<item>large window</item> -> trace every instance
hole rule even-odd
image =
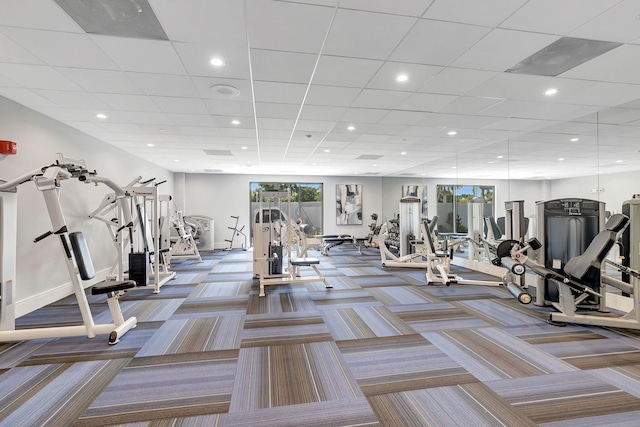
[[[253,222],[255,213],[259,208],[258,190],[269,191],[277,190],[280,191],[290,191],[291,196],[290,200],[281,200],[282,204],[281,208],[284,214],[288,216],[289,208],[288,204],[291,203],[290,210],[293,222],[300,222],[312,226],[314,234],[323,234],[323,183],[260,183],[252,182],[250,184],[251,216]]]
[[[474,199],[483,201],[484,205],[483,212],[484,216],[494,216],[494,202],[495,186],[471,186],[437,185],[437,206],[438,224],[437,228],[440,233],[468,233],[468,203]]]

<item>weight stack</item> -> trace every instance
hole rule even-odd
[[[128,276],[129,280],[135,281],[137,286],[149,286],[149,276],[148,272],[149,260],[149,252],[133,252],[129,254],[129,274]]]
[[[269,274],[282,274],[283,268],[283,261],[282,257],[283,253],[283,246],[279,245],[270,245],[269,250],[269,257],[274,260],[270,263],[270,270]]]

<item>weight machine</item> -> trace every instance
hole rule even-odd
[[[170,213],[170,196],[158,194],[158,186],[164,182],[156,183],[154,179],[144,180],[139,176],[124,187],[112,186],[116,191],[105,196],[99,206],[88,217],[105,223],[117,253],[116,262],[109,277],[118,280],[130,279],[135,281],[138,288],[149,288],[158,294],[162,286],[177,275],[170,270],[171,247],[169,247],[169,232],[167,220],[160,224],[161,208],[165,208],[165,219]],[[128,268],[128,274],[125,274],[125,264]],[[151,220],[146,216],[151,212]],[[163,249],[155,250],[163,245]]]
[[[382,267],[427,268],[428,264],[424,257],[424,236],[421,238],[421,202],[418,197],[403,197],[400,201],[399,208],[400,212],[398,220],[393,220],[383,223],[379,232],[379,247]],[[397,254],[391,251],[396,250]]]
[[[138,324],[135,317],[124,319],[119,305],[118,298],[121,292],[136,286],[135,282],[130,280],[120,281],[105,281],[92,286],[91,291],[93,295],[105,294],[113,322],[108,324],[95,324],[84,288],[83,281],[93,279],[95,273],[84,236],[79,232],[69,232],[61,206],[59,193],[62,180],[74,178],[87,183],[106,184],[117,193],[121,190],[111,181],[105,178],[98,177],[95,171],[89,172],[84,161],[69,159],[58,153],[55,163],[32,171],[10,181],[0,184],[0,193],[2,197],[2,283],[2,304],[0,342],[87,335],[90,339],[100,334],[109,334],[109,344],[116,344],[125,333]],[[30,180],[43,195],[53,229],[35,238],[36,243],[52,235],[59,237],[62,251],[65,255],[66,265],[84,324],[75,326],[42,327],[15,330],[15,310],[13,306],[13,300],[16,283],[10,275],[15,274],[15,257],[7,257],[7,245],[15,244],[15,226],[7,222],[15,220],[15,194],[5,193]],[[5,270],[6,261],[14,265]]]
[[[291,207],[289,191],[265,191],[260,189],[258,193],[259,201],[259,208],[253,215],[254,256],[253,265],[254,278],[259,278],[259,296],[265,296],[265,285],[290,284],[305,282],[323,282],[326,288],[332,288],[318,269],[319,262],[317,258],[307,257],[306,235],[301,230],[298,225],[289,220]],[[301,276],[300,267],[310,267],[317,273],[313,276]],[[288,214],[284,214],[281,208],[283,200],[287,200]]]
[[[170,220],[172,228],[177,234],[177,238],[171,238],[171,245],[166,257],[166,262],[169,266],[172,259],[195,259],[202,263],[202,259],[191,231],[187,231],[186,224],[183,216],[182,211],[175,211]]]
[[[559,311],[549,313],[549,323],[560,326],[570,323],[622,328],[640,329],[640,271],[630,268],[607,259],[608,254],[618,242],[619,238],[629,223],[629,217],[623,214],[614,214],[609,219],[603,229],[595,236],[582,254],[569,259],[561,269],[549,268],[535,261],[532,254],[543,249],[543,245],[536,237],[523,244],[514,240],[503,242],[498,249],[504,265],[516,274],[523,274],[526,267],[557,287],[557,301],[547,301],[547,304]],[[612,286],[632,297],[632,309],[619,317],[612,317],[606,308],[606,285]],[[606,273],[605,265],[621,273],[626,274],[630,279],[630,284]],[[518,290],[512,285],[510,291],[515,296]]]

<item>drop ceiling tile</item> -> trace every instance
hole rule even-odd
[[[392,110],[387,109],[359,108],[351,107],[353,108],[348,108],[342,117],[342,122],[365,123],[376,123],[390,111]]]
[[[56,108],[42,107],[35,108],[35,110],[41,113],[54,119],[62,122],[71,121],[91,121],[91,119],[86,113],[76,109],[65,109],[57,107]]]
[[[451,128],[462,129],[460,128],[471,129],[478,129],[483,128],[500,120],[500,118],[485,116],[478,116],[459,114],[451,114],[431,113],[417,124],[428,127],[438,127],[442,129]],[[443,130],[443,135],[446,134]]]
[[[0,28],[0,62],[18,63],[27,64],[44,64],[43,61],[23,47],[22,47],[16,43],[7,36],[2,33],[3,28]]]
[[[296,104],[301,104],[305,94],[307,84],[272,82],[254,81],[255,101],[258,102],[270,102]]]
[[[488,27],[496,27],[508,17],[521,7],[528,0],[484,0],[481,2],[474,0],[436,0],[431,5],[423,17],[426,18],[444,21],[464,23]]]
[[[109,109],[108,106],[96,97],[89,93],[83,92],[61,91],[47,90],[41,89],[39,90],[34,90],[35,93],[49,100],[60,107],[67,108],[80,108],[101,111]]]
[[[167,117],[176,125],[186,127],[195,127],[208,126],[217,127],[216,119],[212,115],[190,114],[168,113],[161,113]]]
[[[306,132],[306,131],[315,132],[328,132],[334,128],[335,122],[330,121],[310,120],[302,120],[302,119],[297,121],[296,130]]]
[[[495,29],[455,60],[452,65],[457,67],[497,71],[503,71],[510,68],[517,63],[555,41],[559,38],[558,36],[500,29]]]
[[[214,100],[206,99],[204,101],[208,109],[210,114],[217,115],[237,116],[246,117],[253,117],[253,106],[251,102],[245,101]]]
[[[83,33],[82,29],[57,5],[52,0],[22,0],[18,1],[5,1],[2,5],[2,12],[0,15],[0,25],[4,25],[14,27],[33,28],[37,28],[45,30],[68,32]]]
[[[82,34],[14,28],[3,28],[2,32],[15,41],[20,40],[18,44],[48,64],[54,66],[58,66],[101,69],[116,70],[116,66],[102,50],[92,42],[88,35]]]
[[[341,0],[339,4],[341,8],[392,14],[418,17],[422,15],[429,5],[429,2],[425,2],[424,0],[405,0],[401,2],[390,2],[386,0]]]
[[[256,116],[264,118],[282,118],[295,119],[298,115],[299,109],[299,105],[295,104],[272,103],[264,102],[256,102]]]
[[[431,79],[423,86],[418,90],[419,92],[445,94],[462,95],[498,75],[498,73],[490,71],[464,69],[460,68],[447,67]]]
[[[101,123],[98,125],[102,130],[102,132],[116,133],[141,134],[145,133],[141,127],[137,124],[129,123]],[[95,124],[85,123],[85,127],[90,127]]]
[[[0,63],[0,75],[5,77],[13,81],[26,88],[40,89],[63,90],[78,91],[82,89],[77,85],[77,81],[66,77],[55,69],[46,66]]]
[[[290,51],[316,54],[320,52],[325,35],[334,12],[333,8],[284,2],[276,2],[268,0],[254,0],[246,3],[247,7],[246,13],[249,33],[249,45],[254,48]]]
[[[407,97],[404,101],[397,105],[396,109],[429,112],[434,111],[438,111],[446,105],[458,98],[457,96],[451,95],[420,93],[414,93]]]
[[[357,107],[370,108],[393,109],[400,104],[411,95],[407,92],[370,89],[364,89],[358,96],[353,103],[352,106]]]
[[[145,72],[163,74],[186,74],[186,71],[174,49],[172,44],[168,41],[118,37],[97,35],[91,35],[90,37],[112,60],[122,71]]]
[[[386,116],[380,119],[378,123],[382,124],[405,125],[412,125],[425,118],[429,113],[424,112],[404,111],[390,111]]]
[[[562,77],[622,83],[640,84],[640,77],[637,72],[640,62],[640,46],[636,45],[623,45],[604,54],[561,74]]]
[[[314,105],[310,105],[306,104],[303,108],[300,114],[300,119],[312,120],[336,121],[340,120],[347,109],[344,107],[318,106]],[[296,113],[297,116],[297,110]]]
[[[374,124],[370,125],[367,129],[367,134],[396,135],[408,128],[408,126],[406,125],[386,124]]]
[[[466,95],[470,96],[507,99],[511,98],[533,86],[539,87],[552,79],[545,76],[532,76],[519,74],[505,73],[500,73],[486,82],[467,92]]]
[[[383,61],[357,58],[342,57],[327,55],[323,54],[320,58],[313,81],[314,84],[333,86],[338,86],[355,87],[360,88],[365,86],[374,75],[383,63]]]
[[[465,114],[476,114],[502,101],[501,99],[493,98],[471,97],[461,96],[437,111],[442,113]]]
[[[203,76],[229,78],[244,79],[249,79],[249,61],[246,47],[235,47],[231,45],[222,43],[218,43],[214,45],[206,45],[191,43],[186,43],[172,42],[173,46],[181,60],[188,73],[193,76]],[[216,57],[221,59],[226,63],[221,67],[215,67],[210,64],[210,60]]]
[[[448,66],[457,58],[472,47],[488,33],[491,29],[483,27],[425,19],[421,19],[413,28],[391,55],[389,59],[393,61],[402,62]]]
[[[213,99],[223,101],[235,102],[242,101],[248,102],[252,101],[252,94],[251,85],[249,80],[224,78],[202,77],[191,77],[191,80],[195,86],[201,98]],[[228,89],[234,89],[239,92],[237,95],[233,96],[218,92],[217,88],[221,87]]]
[[[305,84],[309,82],[315,66],[317,55],[279,51],[271,51],[259,49],[251,49],[251,62],[253,79],[259,81],[283,82],[292,83],[303,83]]]
[[[617,108],[611,108],[599,112],[598,117],[598,123],[617,124],[622,124],[629,123],[633,125],[639,125],[636,121],[640,120],[640,111],[635,109]]]
[[[615,5],[621,0],[533,0],[528,2],[505,20],[499,27],[504,28],[550,34],[566,35],[575,29],[592,20]]]
[[[588,105],[615,106],[640,99],[640,86],[631,84],[605,83],[594,83],[593,85],[586,88],[582,91],[573,93],[566,96],[564,102],[566,103]]]
[[[160,112],[159,107],[151,101],[149,97],[142,95],[114,94],[104,93],[96,93],[95,96],[110,107],[111,109],[125,111],[156,112]]]
[[[418,137],[441,136],[443,133],[443,127],[439,126],[414,126],[409,127],[402,131],[399,135],[409,137]],[[419,141],[421,145],[423,141]]]
[[[324,47],[323,53],[331,55],[386,60],[392,52],[416,21],[416,19],[402,16],[365,12],[353,10],[339,9],[337,13]]]
[[[151,96],[150,99],[159,107],[162,112],[169,113],[198,114],[209,114],[209,112],[204,101],[200,99],[190,98],[167,97]]]
[[[198,92],[192,81],[188,76],[174,75],[168,75],[145,73],[141,73],[127,72],[126,74],[146,95],[168,96],[193,98],[198,97]]]
[[[0,96],[2,96],[12,100],[18,103],[31,108],[44,107],[54,108],[58,106],[49,100],[38,95],[33,91],[29,89],[9,87],[0,87]]]
[[[366,88],[375,89],[396,90],[413,92],[422,86],[440,72],[444,68],[434,66],[393,62],[386,62],[378,71],[368,84]],[[408,79],[402,82],[397,82],[396,77],[401,74],[406,75]]]
[[[327,86],[312,84],[306,98],[305,105],[331,106],[338,107],[345,107],[352,104],[360,92],[360,89],[355,88],[343,87]]]
[[[282,130],[286,130],[291,131],[293,128],[296,120],[286,119],[258,118],[258,129]]]
[[[142,92],[125,73],[120,71],[100,70],[95,70],[71,68],[58,68],[57,70],[66,77],[80,86],[87,91],[100,93],[127,94],[131,95],[142,94]],[[51,87],[46,87],[49,89],[56,89]]]
[[[590,21],[581,26],[569,34],[572,37],[586,38],[596,40],[611,41],[623,43],[628,43],[640,37],[640,29],[637,18],[639,10],[637,1],[633,0],[624,0]]]
[[[204,40],[211,41],[224,40],[226,44],[236,46],[247,46],[243,4],[245,3],[235,0],[217,0],[213,2],[208,0],[194,0],[189,2],[188,6],[181,2],[157,0],[148,0],[166,33],[171,40],[182,42],[200,43]]]
[[[524,119],[514,118],[510,118],[508,119],[502,120],[487,126],[486,129],[493,129],[511,131],[533,131],[541,129],[549,126],[558,122],[543,120]]]

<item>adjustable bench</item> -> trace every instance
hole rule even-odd
[[[322,281],[325,285],[326,288],[332,288],[332,285],[328,283],[317,267],[320,263],[319,258],[309,257],[300,258],[296,257],[289,258],[289,261],[290,266],[288,272],[280,277],[272,277],[260,278],[260,286],[259,297],[265,296],[264,285],[282,284],[306,282],[313,282]],[[300,276],[300,267],[310,267],[315,271],[316,275],[314,276]]]

